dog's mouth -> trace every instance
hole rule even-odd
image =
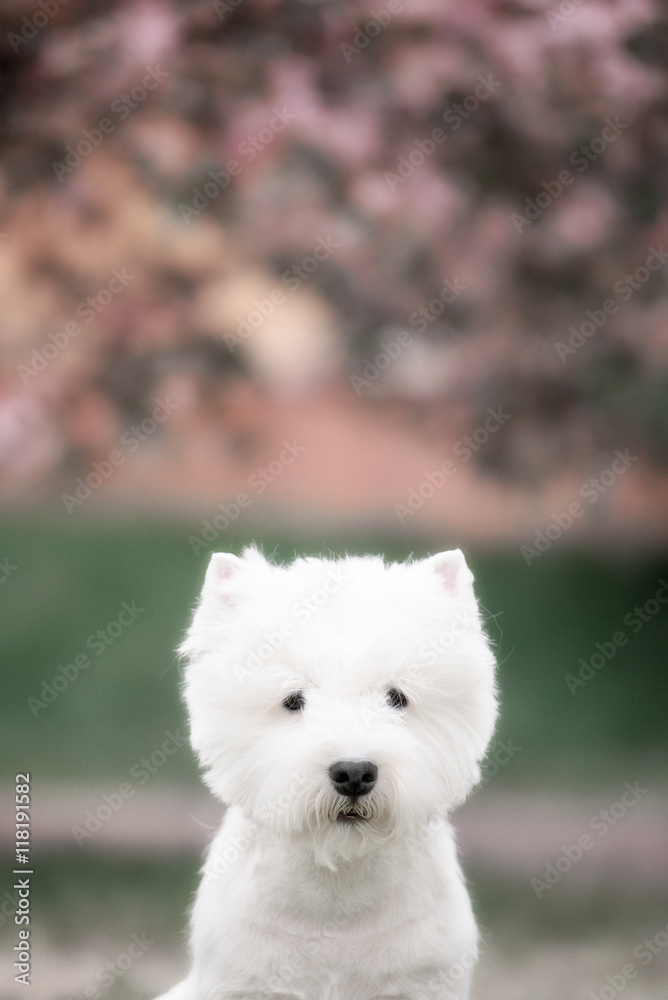
[[[366,821],[369,817],[362,812],[355,804],[348,804],[340,810],[336,817],[337,822],[349,824],[357,823]]]

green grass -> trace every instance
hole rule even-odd
[[[186,626],[206,566],[207,552],[195,558],[187,540],[199,525],[151,521],[107,521],[13,516],[0,527],[0,555],[16,568],[1,585],[3,690],[0,717],[4,738],[1,758],[5,774],[30,769],[44,781],[124,780],[131,767],[162,744],[166,731],[184,730],[184,714],[179,698],[180,669],[173,652]],[[668,604],[632,635],[623,618],[654,595],[662,578],[668,580],[667,557],[612,558],[571,550],[559,543],[528,567],[518,551],[499,552],[467,551],[482,602],[490,615],[489,629],[499,653],[502,712],[497,734],[522,748],[494,779],[503,782],[554,779],[580,784],[614,774],[633,781],[663,759],[667,739],[665,646]],[[410,549],[399,540],[257,538],[266,551],[287,559],[296,551],[378,551],[392,558],[406,558]],[[587,683],[571,694],[564,678],[620,628],[630,639]],[[66,686],[48,706],[30,711],[29,698],[41,701],[61,666],[71,665],[77,656],[88,655],[91,664]],[[195,764],[187,747],[170,757],[160,778],[166,781],[197,781]],[[143,609],[98,656],[95,633],[117,619],[124,603]],[[250,539],[226,533],[218,547],[236,551]]]
[[[164,946],[185,950],[184,936],[187,928],[187,911],[199,882],[200,857],[188,855],[146,856],[122,856],[82,851],[70,851],[39,858],[34,884],[34,909],[48,929],[53,945],[64,951],[79,944],[83,933],[98,937],[104,941],[113,940],[120,948],[130,932],[145,931]]]

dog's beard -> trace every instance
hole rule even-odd
[[[339,795],[324,787],[307,800],[304,816],[305,822],[299,831],[293,831],[292,839],[313,852],[317,863],[334,871],[343,863],[362,856],[375,847],[381,847],[395,840],[404,833],[396,808],[388,796],[376,791],[365,796],[353,798]]]
[[[379,796],[368,795],[361,797],[349,797],[332,794],[323,790],[315,798],[307,816],[307,821],[311,830],[315,831],[332,823],[379,823],[389,815],[389,808],[386,803],[384,808]]]
[[[272,786],[272,799],[255,800],[248,817],[305,853],[312,853],[317,864],[336,871],[343,863],[411,837],[416,837],[429,819],[425,804],[412,798],[409,802],[390,781],[386,781],[367,795],[355,797],[341,796],[320,775],[311,779],[301,778],[293,783],[292,794],[286,790],[275,798],[276,792]]]

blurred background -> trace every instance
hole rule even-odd
[[[187,965],[183,932],[201,856],[220,812],[201,785],[187,742],[174,649],[183,634],[211,551],[235,551],[253,539],[281,560],[300,552],[380,552],[395,560],[461,545],[467,553],[499,656],[503,710],[481,788],[456,818],[462,855],[485,942],[472,1000],[657,1000],[668,995],[668,807],[665,643],[668,611],[668,15],[659,0],[378,0],[221,0],[110,2],[4,0],[0,14],[0,599],[3,622],[3,780],[2,997],[23,995],[14,980],[14,775],[30,771],[32,792],[32,998],[150,998],[178,979]]]

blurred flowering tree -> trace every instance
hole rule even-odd
[[[0,12],[2,51],[0,225],[2,362],[7,399],[0,416],[0,456],[10,488],[50,482],[107,453],[124,428],[167,386],[183,405],[159,439],[200,488],[220,489],[239,455],[268,452],[266,424],[281,420],[276,401],[326,395],[347,412],[397,421],[424,450],[415,469],[481,423],[490,406],[512,415],[471,457],[477,475],[543,491],[569,472],[576,482],[620,446],[638,455],[644,501],[664,480],[668,427],[667,173],[668,23],[664,6],[653,0],[473,0],[465,5],[437,0],[380,0],[380,4],[262,0],[8,3]]]

